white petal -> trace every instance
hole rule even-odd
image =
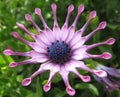
[[[84,58],[86,54],[87,47],[85,46],[81,47],[80,48],[73,51],[73,53],[72,58],[76,60],[80,60],[84,59]]]
[[[60,39],[60,33],[61,33],[60,29],[56,24],[53,29],[53,32],[55,39],[59,41]]]
[[[68,29],[68,33],[67,40],[64,42],[69,43],[72,38],[73,38],[75,31],[75,30],[74,26],[72,26]]]
[[[49,46],[50,44],[51,46],[51,41],[49,41],[49,40],[46,36],[44,32],[41,32],[39,36],[38,34],[39,39],[44,43]]]
[[[72,46],[72,49],[78,49],[79,48],[85,43],[86,39],[87,38],[82,38],[75,44],[70,46]]]
[[[75,32],[75,33],[71,41],[70,42],[71,47],[72,46],[76,44],[81,38],[81,31],[79,31]]]
[[[67,39],[68,33],[69,35],[68,29],[66,25],[64,25],[61,30],[61,34],[60,37],[61,35],[61,40],[64,41]]]

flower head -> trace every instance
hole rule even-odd
[[[78,68],[84,70],[85,70],[99,77],[106,77],[107,73],[103,70],[94,70],[86,66],[83,61],[88,58],[96,58],[109,59],[113,56],[110,53],[106,52],[103,53],[98,55],[93,55],[88,53],[88,51],[96,47],[103,45],[111,45],[115,42],[115,38],[110,38],[104,42],[100,42],[95,44],[89,45],[85,45],[85,42],[90,38],[98,31],[104,29],[106,26],[106,22],[104,21],[99,24],[98,27],[89,34],[83,37],[83,33],[88,26],[89,24],[96,15],[96,11],[92,11],[90,14],[89,18],[86,23],[82,26],[82,28],[77,31],[75,31],[76,25],[80,16],[84,10],[84,6],[83,4],[78,7],[78,11],[76,16],[71,26],[69,28],[68,25],[69,19],[71,14],[75,7],[71,4],[68,8],[68,10],[65,22],[61,28],[59,27],[56,14],[57,6],[53,3],[51,6],[53,14],[54,19],[54,23],[53,30],[50,29],[46,23],[43,17],[40,9],[38,8],[35,9],[35,12],[39,17],[43,24],[44,28],[44,30],[40,29],[37,24],[33,21],[30,15],[28,14],[25,15],[26,20],[30,21],[37,30],[39,34],[38,35],[34,34],[27,29],[23,24],[17,23],[17,26],[24,31],[30,35],[34,40],[34,42],[31,42],[21,38],[17,32],[13,32],[12,34],[14,37],[32,48],[32,50],[27,52],[16,52],[11,49],[6,49],[3,54],[14,56],[25,56],[30,57],[30,59],[22,61],[23,62],[14,62],[10,63],[9,67],[15,67],[27,64],[33,64],[42,63],[39,69],[29,77],[24,79],[22,83],[23,86],[27,86],[31,83],[33,79],[39,75],[47,70],[50,70],[50,75],[47,82],[44,86],[43,88],[45,92],[49,91],[51,87],[51,82],[55,75],[59,72],[65,84],[67,93],[72,96],[75,94],[75,91],[71,86],[69,82],[69,73],[71,72],[78,76],[83,82],[89,82],[91,79],[89,75],[85,75],[85,76],[81,74],[77,71]]]
[[[102,65],[98,65],[97,68],[97,69],[106,71],[108,76],[103,78],[100,78],[94,75],[94,78],[99,82],[104,85],[107,90],[111,92],[111,91],[116,90],[120,88],[120,69],[116,69],[111,67],[107,67]]]

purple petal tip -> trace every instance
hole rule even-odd
[[[17,22],[18,23],[16,23],[19,28],[24,28],[24,25]]]
[[[51,87],[50,84],[45,84],[43,87],[44,91],[47,92],[49,91]]]
[[[66,91],[70,96],[74,96],[76,92],[74,91],[76,90],[68,87],[67,86]]]
[[[30,21],[31,20],[31,16],[28,14],[25,15],[26,20]]]
[[[13,32],[12,35],[16,38],[20,37],[19,36],[17,32]]]
[[[94,72],[97,76],[102,77],[106,77],[107,75],[107,73],[105,71],[101,70],[94,70]]]
[[[51,6],[52,10],[55,11],[57,7],[55,3],[54,2]]]
[[[105,52],[102,54],[102,58],[107,59],[113,58],[112,57],[111,53],[107,52]]]
[[[96,15],[96,11],[92,11],[90,14],[90,18],[93,19]]]
[[[41,9],[37,8],[35,8],[35,12],[37,15],[41,15]]]
[[[72,4],[68,7],[68,11],[71,12],[74,10],[74,5]]]
[[[105,28],[107,24],[106,21],[104,21],[100,23],[98,27],[100,29],[104,29]]]
[[[25,78],[22,83],[23,86],[27,86],[30,85],[31,81],[31,78]]]
[[[80,13],[84,11],[84,5],[82,3],[78,8],[78,13]]]
[[[82,81],[86,82],[90,82],[91,80],[90,76],[83,76]]]
[[[6,55],[11,55],[12,54],[12,50],[11,49],[7,49],[2,52]]]
[[[9,64],[9,67],[16,67],[18,65],[17,62],[13,62]]]
[[[115,43],[115,39],[114,38],[110,38],[105,42],[109,45],[113,45]]]

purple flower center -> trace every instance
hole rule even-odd
[[[71,57],[70,50],[70,49],[68,45],[63,42],[60,42],[58,41],[54,43],[48,48],[48,55],[50,60],[54,63],[60,64],[64,64],[66,62],[70,60],[70,55]]]

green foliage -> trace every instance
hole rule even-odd
[[[65,87],[62,80],[61,79],[60,75],[58,73],[57,75],[53,81],[52,86],[53,84],[51,91],[47,93],[43,92],[42,88],[43,86],[46,82],[47,81],[49,72],[44,73],[40,75],[41,76],[36,79],[34,79],[31,85],[27,87],[22,87],[21,84],[22,80],[26,77],[30,76],[33,72],[39,68],[39,64],[35,65],[23,66],[15,68],[11,68],[7,65],[11,62],[16,61],[25,60],[25,58],[17,57],[12,57],[3,55],[3,50],[10,46],[11,47],[15,50],[22,51],[22,52],[30,50],[30,48],[13,38],[11,34],[12,31],[18,31],[21,36],[33,42],[32,38],[25,33],[16,26],[16,22],[18,22],[24,24],[28,29],[34,33],[36,33],[36,30],[32,27],[30,23],[25,20],[24,16],[26,13],[30,13],[32,17],[41,28],[43,28],[42,24],[39,20],[39,18],[35,15],[34,10],[37,7],[41,8],[42,13],[48,25],[52,28],[53,24],[53,20],[52,13],[50,6],[53,2],[57,4],[58,8],[57,14],[58,18],[58,20],[60,27],[64,23],[68,5],[70,4],[74,4],[75,8],[75,10],[71,16],[70,21],[70,25],[73,21],[75,16],[76,16],[77,8],[80,4],[84,4],[86,9],[85,10],[85,11],[80,18],[76,29],[79,29],[84,24],[87,19],[89,15],[89,12],[93,10],[97,10],[97,16],[90,24],[85,33],[86,34],[90,33],[97,26],[100,21],[102,21],[106,20],[108,24],[106,29],[95,34],[94,37],[87,42],[87,44],[95,43],[100,41],[104,41],[110,37],[112,37],[116,38],[116,43],[112,46],[102,46],[98,48],[91,51],[91,53],[100,53],[104,51],[107,51],[112,53],[113,54],[113,58],[112,59],[107,61],[103,60],[89,60],[85,62],[91,67],[94,67],[95,61],[96,61],[102,64],[110,64],[108,65],[114,64],[114,67],[120,67],[120,13],[120,4],[119,0],[103,0],[105,1],[97,0],[0,0],[0,97],[54,97],[70,97],[66,94],[65,89]],[[82,83],[80,80],[73,76],[70,76],[70,81],[73,87],[76,88],[77,93],[76,93],[75,97],[120,97],[120,92],[119,90],[112,93],[107,93],[109,92],[104,91],[103,86],[101,89],[101,85],[97,83],[97,85],[95,82],[91,83]]]
[[[99,94],[98,90],[97,89],[94,85],[86,83],[79,83],[81,84],[76,84],[75,87],[76,89],[83,90],[85,89],[86,91],[90,91],[91,95],[92,95],[92,97],[98,96]],[[86,95],[82,96],[80,97],[86,97],[84,96]],[[86,94],[89,96],[90,94]]]

